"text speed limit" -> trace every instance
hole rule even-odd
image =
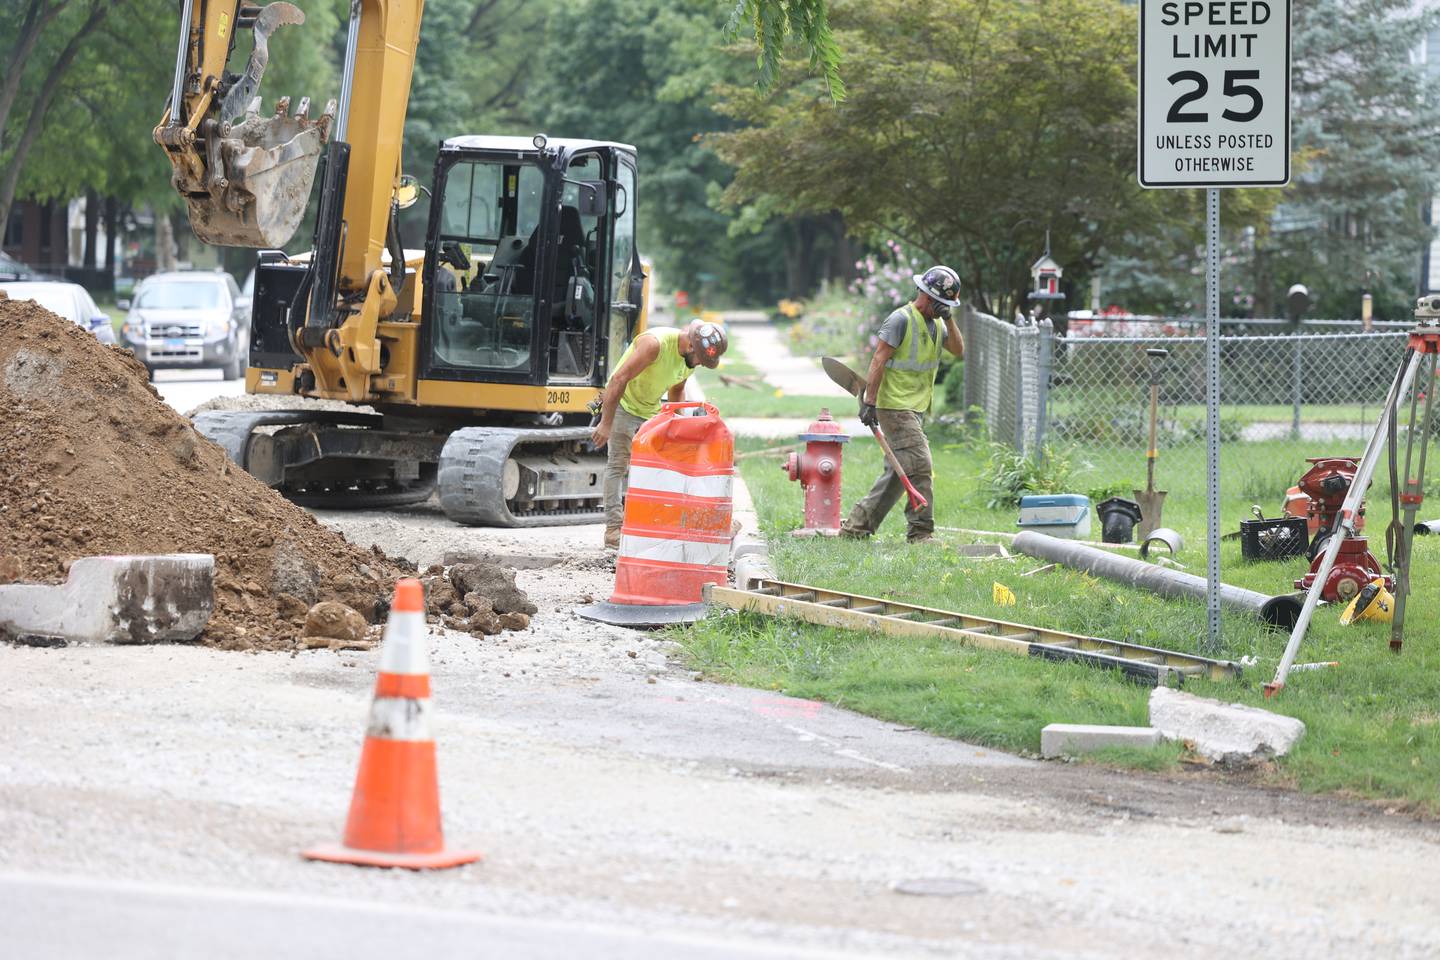
[[[1138,163],[1140,184],[1149,187],[1278,186],[1289,181],[1289,143],[1290,0],[1141,0]]]

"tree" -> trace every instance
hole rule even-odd
[[[1316,303],[1313,316],[1356,316],[1366,282],[1375,294],[1377,316],[1407,320],[1412,309],[1418,258],[1435,233],[1421,213],[1436,185],[1434,146],[1440,136],[1440,91],[1411,54],[1440,17],[1440,11],[1417,12],[1410,0],[1311,0],[1294,6],[1293,130],[1295,149],[1306,164],[1285,192],[1272,229],[1256,246],[1257,272],[1266,286],[1281,293],[1294,281],[1307,284]]]
[[[800,71],[787,70],[772,97],[732,87],[722,108],[751,126],[713,138],[720,154],[738,168],[725,199],[734,206],[762,202],[789,214],[839,212],[850,227],[874,236],[893,236],[930,258],[954,266],[984,308],[1009,316],[1029,284],[1028,266],[1043,249],[1045,230],[1051,230],[1054,256],[1067,267],[1067,279],[1083,280],[1101,259],[1102,238],[1148,222],[1159,207],[1136,186],[1134,171],[1135,13],[1114,0],[1052,0],[1042,3],[995,4],[980,0],[847,0],[832,7],[837,39],[847,53],[847,100],[836,105]]]
[[[30,0],[20,4],[9,4],[0,15],[0,35],[15,37],[0,78],[0,151],[4,172],[0,177],[0,225],[7,224],[22,173],[31,152],[45,127],[48,113],[65,80],[83,54],[90,39],[109,13],[126,6],[127,0]]]
[[[839,73],[842,52],[830,29],[827,0],[735,0],[724,34],[732,41],[748,28],[758,46],[757,67],[760,73],[759,86],[764,92],[772,89],[778,77],[787,42],[796,42],[808,53],[810,69],[822,72],[830,99],[837,102],[844,99],[845,89]]]

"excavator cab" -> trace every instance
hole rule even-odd
[[[635,253],[635,155],[633,147],[605,142],[470,136],[446,140],[437,159],[424,278],[421,378],[427,380],[557,386],[600,386],[632,333],[639,266]]]

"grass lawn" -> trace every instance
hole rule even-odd
[[[1052,722],[1144,725],[1149,689],[1097,670],[969,649],[953,642],[900,639],[746,615],[722,615],[675,634],[695,667],[710,676],[828,702],[900,723],[1012,751],[1038,752],[1041,727]],[[1264,702],[1259,685],[1271,679],[1288,636],[1228,611],[1224,617],[1222,658],[1258,657],[1239,682],[1187,682],[1189,692],[1266,707],[1301,718],[1309,730],[1293,754],[1264,769],[1264,778],[1308,791],[1342,791],[1437,815],[1440,805],[1440,538],[1418,539],[1405,649],[1398,658],[1387,651],[1388,627],[1375,624],[1341,627],[1334,606],[1319,609],[1298,661],[1339,660],[1339,668],[1291,674],[1286,690],[1274,702]],[[1199,651],[1207,629],[1202,602],[1167,600],[1066,569],[1022,578],[1038,560],[967,560],[938,545],[907,547],[898,506],[873,542],[791,538],[785,534],[801,523],[801,492],[765,456],[739,464],[768,537],[777,575],[789,580],[1181,650]],[[1234,530],[1256,501],[1273,510],[1315,446],[1277,442],[1227,445],[1221,462],[1224,528]],[[972,446],[933,440],[938,525],[1014,531],[1015,511],[986,509],[982,453]],[[1188,542],[1179,559],[1196,575],[1205,575],[1205,503],[1203,469],[1169,476],[1163,523],[1179,530]],[[1306,568],[1304,562],[1245,564],[1237,541],[1222,542],[1222,575],[1225,582],[1269,593],[1286,592]],[[1108,450],[1074,457],[1090,464],[1084,475],[1091,485],[1143,483],[1143,453],[1123,458]],[[845,450],[844,497],[848,508],[878,474],[880,458],[873,441],[855,440]],[[1183,761],[1178,745],[1106,755],[1099,762],[1166,770]],[[1383,556],[1383,526],[1389,520],[1388,481],[1380,476],[1370,494],[1371,547]],[[998,580],[1016,592],[1016,608],[992,603],[992,584]]]

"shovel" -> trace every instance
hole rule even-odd
[[[1134,490],[1134,496],[1141,508],[1141,520],[1138,526],[1137,541],[1143,543],[1153,530],[1160,526],[1163,503],[1167,491],[1157,491],[1154,486],[1154,476],[1157,453],[1157,426],[1160,372],[1169,352],[1164,348],[1147,348],[1146,353],[1150,360],[1150,393],[1147,459],[1147,485],[1144,491]]]
[[[857,398],[861,397],[866,383],[858,374],[836,358],[825,356],[822,360],[823,369],[833,382]],[[895,456],[882,431],[876,425],[869,428],[880,446],[891,468],[899,478],[907,493],[912,508],[917,510],[927,506],[927,501],[912,484]]]

